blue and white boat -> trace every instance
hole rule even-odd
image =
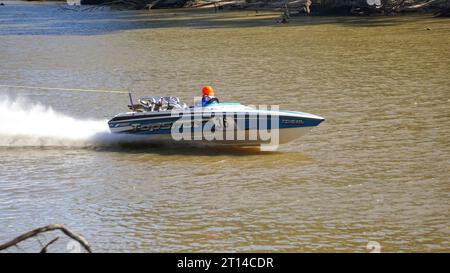
[[[239,103],[221,103],[216,101],[206,106],[188,106],[176,97],[147,97],[139,99],[138,104],[133,104],[130,96],[131,105],[129,107],[131,111],[118,114],[108,122],[111,133],[126,134],[144,137],[148,140],[156,142],[194,142],[212,145],[230,145],[234,146],[277,145],[292,141],[302,136],[312,128],[320,124],[325,119],[316,115],[305,113],[279,110],[273,107],[269,108],[247,106]]]

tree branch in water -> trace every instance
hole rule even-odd
[[[87,252],[92,253],[91,247],[85,238],[73,232],[63,225],[61,224],[52,224],[35,229],[23,234],[8,242],[0,245],[0,251],[6,249],[10,247],[15,246],[21,242],[33,237],[37,236],[39,234],[55,230],[59,230],[72,239],[78,242]],[[47,247],[51,244],[55,242],[60,237],[57,237],[47,244],[41,251],[46,252]]]

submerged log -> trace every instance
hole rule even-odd
[[[445,2],[447,0],[432,0],[428,1],[421,3],[410,5],[399,6],[398,9],[401,11],[415,11],[426,8],[439,3]]]

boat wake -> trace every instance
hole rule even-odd
[[[7,98],[2,98],[0,101],[0,147],[48,147],[52,146],[63,147],[86,147],[109,146],[131,141],[129,138],[126,139],[122,136],[110,133],[106,120],[77,119],[55,111],[50,107],[31,103],[24,99],[17,99],[13,101]]]

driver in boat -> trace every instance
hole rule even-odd
[[[210,86],[204,86],[202,89],[202,106],[204,107],[210,105],[208,104],[218,103],[218,99],[214,96],[214,89]]]

